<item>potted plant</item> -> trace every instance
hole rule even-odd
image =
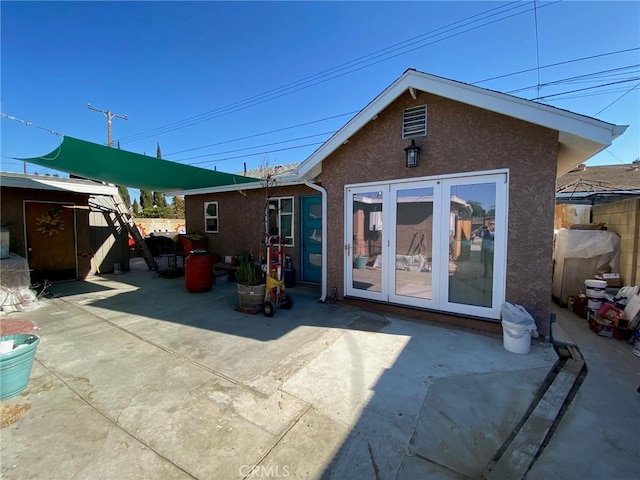
[[[188,255],[190,251],[201,249],[206,249],[206,243],[207,237],[201,234],[192,232],[188,234],[182,234],[178,235],[177,243],[181,244],[181,248],[177,248],[184,256]]]
[[[266,287],[262,272],[258,266],[252,261],[248,259],[243,259],[238,266],[235,275],[236,275],[238,299],[238,308],[242,310],[248,310],[252,313],[256,313],[262,310],[265,294]]]

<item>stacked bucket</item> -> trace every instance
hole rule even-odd
[[[602,305],[605,295],[607,284],[605,280],[589,279],[585,281],[585,286],[586,294],[588,302],[587,307],[591,314],[595,314],[599,310]]]

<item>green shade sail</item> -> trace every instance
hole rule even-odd
[[[50,153],[39,157],[18,159],[24,161],[78,176],[124,186],[163,192],[227,186],[237,184],[259,182],[259,179],[204,169],[125,151],[65,136],[60,146]]]

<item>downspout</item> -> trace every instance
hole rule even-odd
[[[322,272],[321,291],[321,296],[319,300],[321,302],[325,302],[327,294],[327,238],[327,193],[325,188],[305,180],[304,181],[305,185],[317,191],[321,192],[322,196],[322,263],[321,268]]]

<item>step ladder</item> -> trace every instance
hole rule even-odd
[[[124,203],[119,193],[112,196],[116,208],[115,212],[121,224],[126,228],[138,247],[146,263],[150,270],[156,271],[158,270],[158,266],[152,254],[138,228],[129,209]]]

